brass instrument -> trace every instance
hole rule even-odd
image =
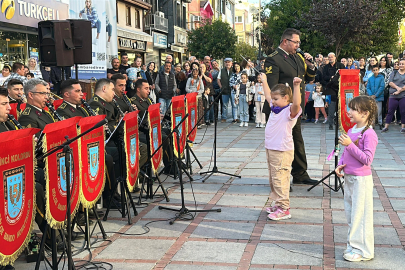
[[[61,97],[52,92],[50,92],[49,100],[51,104],[52,104],[54,100],[62,99]]]
[[[51,112],[53,113],[56,118],[60,121],[64,120],[63,117],[60,116],[55,109],[52,103],[48,102],[46,102],[46,105]]]
[[[8,117],[9,120],[19,129],[23,129],[23,128],[19,122],[15,119],[13,115],[9,114]]]

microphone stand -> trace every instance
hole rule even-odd
[[[182,163],[180,155],[180,133],[178,129],[179,126],[187,119],[188,115],[187,113],[183,118],[176,126],[173,130],[172,130],[170,135],[173,136],[173,132],[177,134],[177,145],[179,156],[176,158],[177,160],[179,174],[179,178],[181,191],[181,199],[182,205],[180,209],[170,208],[171,207],[158,206],[159,210],[163,210],[161,209],[172,211],[178,212],[178,213],[174,218],[170,220],[169,224],[172,225],[176,220],[181,218],[182,216],[191,212],[197,213],[198,212],[221,212],[221,209],[193,210],[189,210],[189,209],[185,207],[184,192],[184,188],[181,170],[182,170]]]
[[[206,174],[210,174],[207,177],[202,180],[203,183],[215,173],[217,173],[227,175],[229,176],[241,178],[241,176],[228,173],[220,171],[218,169],[216,161],[216,155],[217,135],[217,127],[218,119],[217,114],[218,116],[217,102],[222,93],[223,90],[221,90],[218,96],[215,98],[213,103],[212,104],[214,107],[214,140],[213,144],[214,152],[213,156],[214,158],[214,163],[213,167],[211,171],[201,172],[200,171],[200,175]]]
[[[46,153],[45,153],[36,159],[42,160],[47,157],[62,149],[65,156],[66,181],[67,207],[66,213],[67,219],[67,228],[66,251],[68,259],[68,270],[73,270],[74,266],[71,249],[71,212],[70,214],[71,206],[70,202],[71,198],[70,188],[71,170],[71,156],[72,152],[70,148],[70,144],[79,139],[88,133],[101,126],[107,122],[104,118],[103,120],[98,123],[91,128],[77,136],[71,139],[67,136],[65,136],[66,141],[60,145],[51,149]],[[52,229],[52,270],[58,270],[58,262],[56,259],[57,253],[56,246],[55,231]],[[46,236],[46,232],[42,238],[38,258],[36,263],[35,270],[39,269],[41,258],[44,251],[44,245]],[[48,230],[48,222],[45,228],[45,232]],[[61,233],[62,238],[64,241],[64,235],[65,234]],[[46,261],[50,264],[47,258]]]

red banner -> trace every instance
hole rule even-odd
[[[105,183],[105,166],[104,127],[102,126],[84,135],[80,140],[80,173],[81,177],[80,196],[80,201],[85,208],[92,208],[101,196]],[[96,124],[104,119],[106,115],[100,115],[96,116],[92,116],[83,118],[79,120],[80,132],[82,133],[90,129]]]
[[[45,159],[46,200],[46,219],[51,228],[56,229],[60,229],[64,224],[66,217],[67,203],[66,180],[66,170],[65,155],[61,150],[59,150],[52,154]],[[65,135],[72,139],[78,135],[77,124],[82,117],[75,117],[69,119],[46,125],[43,131],[44,135],[43,143],[44,147],[44,153],[55,147],[63,144],[66,140]],[[71,191],[71,214],[73,219],[79,203],[80,184],[79,145],[78,140],[69,145],[72,151],[71,162],[71,171],[70,175]]]
[[[138,177],[139,169],[139,143],[138,120],[138,115],[139,111],[136,111],[128,113],[124,116],[124,140],[126,159],[126,170],[127,174],[126,179],[128,188],[131,193],[135,186]]]
[[[0,171],[4,185],[0,185],[0,197],[3,207],[0,207],[0,265],[4,265],[13,264],[14,262],[25,248],[30,240],[35,214],[35,191],[34,182],[35,156],[34,152],[35,146],[33,135],[41,130],[31,128],[27,129],[4,132],[0,134]]]
[[[177,126],[184,117],[185,115],[185,110],[184,95],[179,95],[181,96],[176,96],[172,98],[171,115],[171,122],[172,130]],[[183,155],[187,137],[187,120],[182,122],[178,129],[180,134],[180,156],[182,156]],[[175,132],[173,135],[174,154],[179,157],[177,139],[177,135]]]
[[[187,112],[189,115],[187,119],[187,133],[188,133],[194,128],[194,130],[189,134],[188,140],[194,142],[195,139],[197,134],[197,128],[195,128],[194,127],[196,126],[198,118],[197,107],[197,97],[198,93],[197,92],[193,92],[186,95],[186,102]]]
[[[148,111],[149,134],[150,150],[150,154],[154,154],[151,159],[152,167],[152,172],[156,173],[160,164],[162,160],[163,155],[163,151],[162,147],[155,153],[156,149],[161,145],[162,141],[161,131],[160,108],[160,103],[159,103],[148,106]]]
[[[359,96],[359,82],[360,78],[358,69],[343,69],[339,70],[340,75],[339,84],[339,124],[341,132],[347,133],[347,131],[355,125],[355,123],[351,123],[348,114],[349,109],[348,105],[353,98]]]

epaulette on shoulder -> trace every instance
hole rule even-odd
[[[130,101],[133,101],[137,100],[136,96],[132,96],[134,97],[130,98]]]
[[[59,108],[64,109],[65,109],[65,108],[67,105],[67,103],[63,102],[59,107]]]
[[[22,115],[29,115],[31,110],[31,108],[30,107],[26,107],[22,113]]]
[[[269,57],[273,57],[278,54],[278,51],[277,50],[275,51],[268,56]]]

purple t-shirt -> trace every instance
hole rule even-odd
[[[292,128],[296,125],[297,119],[302,113],[301,107],[297,115],[293,118],[290,117],[291,113],[291,103],[287,108],[283,109],[280,113],[276,114],[272,111],[271,113],[266,126],[265,133],[265,148],[270,150],[285,151],[294,150],[294,146],[292,134]]]
[[[339,165],[347,164],[343,169],[344,173],[357,176],[366,176],[371,175],[371,166],[374,156],[378,142],[378,137],[373,128],[369,128],[361,135],[362,129],[356,129],[356,125],[348,131],[347,135],[351,138],[352,142],[350,145],[346,146],[340,160]],[[358,139],[358,147],[353,143]]]

